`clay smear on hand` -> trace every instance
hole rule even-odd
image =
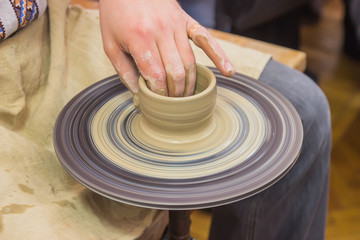
[[[168,95],[166,85],[166,80],[162,70],[158,64],[157,65],[155,59],[153,56],[150,50],[146,50],[141,56],[141,61],[145,63],[147,69],[142,69],[138,68],[141,74],[147,82],[148,87],[154,92],[161,95]],[[137,66],[139,66],[138,62],[137,64],[136,62]]]
[[[196,79],[196,64],[191,64],[187,66],[185,66],[186,75],[185,80],[185,85],[184,96],[190,96],[194,94]]]
[[[188,34],[189,38],[199,47],[204,50],[204,51],[224,75],[228,76],[232,76],[235,72],[235,70],[223,51],[215,40],[205,28],[199,24],[195,24],[189,29]]]
[[[139,75],[138,73],[126,72],[122,77],[121,75],[121,79],[125,86],[134,94],[138,92],[139,88],[139,82],[138,84]]]
[[[173,67],[175,66],[168,64],[166,67],[167,84],[169,95],[169,96],[174,97],[182,97],[184,93],[185,85],[185,81],[184,70],[182,65]]]

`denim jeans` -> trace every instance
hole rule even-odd
[[[211,240],[300,240],[315,240],[324,239],[328,197],[329,172],[331,135],[330,113],[328,103],[326,98],[320,89],[313,81],[303,74],[285,66],[271,59],[263,72],[259,80],[268,84],[284,95],[294,106],[300,115],[303,124],[304,134],[302,151],[297,161],[291,170],[280,180],[269,188],[253,196],[235,203],[212,209],[213,216],[210,235]]]

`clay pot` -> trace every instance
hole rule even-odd
[[[170,97],[159,95],[149,90],[144,79],[140,77],[139,87],[140,85],[139,93],[134,98],[134,103],[141,112],[142,129],[149,129],[157,135],[170,136],[187,136],[189,137],[204,130],[207,126],[211,125],[213,112],[215,107],[217,95],[216,86],[216,79],[212,71],[207,68],[207,67],[197,64],[197,77],[194,95],[185,97]]]

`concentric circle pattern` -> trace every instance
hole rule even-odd
[[[83,185],[102,195],[115,200],[139,206],[163,209],[194,209],[210,207],[226,204],[248,197],[270,186],[282,177],[294,164],[300,151],[303,135],[301,121],[295,109],[282,95],[262,82],[237,74],[231,78],[223,77],[216,69],[212,69],[217,78],[218,96],[212,122],[204,127],[206,134],[198,134],[191,136],[185,136],[183,141],[164,139],[159,134],[150,131],[142,120],[141,113],[133,107],[131,94],[120,81],[117,76],[110,77],[91,86],[77,95],[64,107],[57,120],[54,130],[54,146],[59,159],[67,171]]]

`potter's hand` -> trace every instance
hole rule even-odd
[[[200,25],[183,11],[176,0],[100,0],[100,18],[104,49],[106,53],[119,75],[123,83],[134,93],[138,92],[138,83],[139,71],[147,81],[148,85],[153,92],[164,95],[175,96],[187,96],[193,94],[196,77],[196,71],[195,58],[191,47],[188,38],[192,39],[195,44],[204,50],[209,57],[224,75],[230,76],[234,73],[234,69],[222,50],[206,29]]]

